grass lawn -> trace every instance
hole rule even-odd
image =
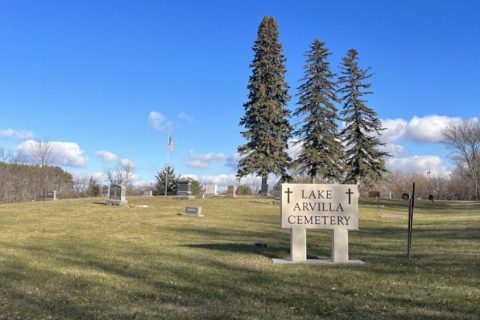
[[[0,205],[0,319],[480,319],[480,202],[416,202],[413,242],[413,260],[406,259],[407,208],[405,201],[381,201],[384,207],[376,208],[363,199],[360,210],[360,231],[350,233],[350,257],[368,263],[361,266],[273,265],[271,258],[289,256],[289,231],[280,229],[279,207],[273,205],[272,200],[254,197],[226,198],[180,201],[159,197],[143,198],[129,198],[130,203],[147,204],[149,208],[110,207],[103,205],[103,198]],[[308,256],[321,258],[330,256],[330,231],[308,231]],[[196,218],[177,215],[187,205],[200,205],[205,218]],[[268,242],[267,249],[255,249],[255,242]]]

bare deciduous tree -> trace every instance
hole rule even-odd
[[[453,122],[444,129],[443,134],[443,141],[442,141],[451,152],[451,158],[460,165],[465,165],[469,172],[474,191],[473,195],[474,199],[480,199],[479,195],[480,163],[480,120],[463,120],[461,121]]]
[[[44,140],[41,139],[37,140],[32,140],[33,151],[37,161],[41,167],[47,166],[50,164],[51,158],[52,146],[52,142],[48,140]]]
[[[116,184],[128,186],[131,184],[134,170],[134,165],[132,161],[128,160],[123,160],[114,168],[106,168],[104,169],[106,177],[111,184]]]

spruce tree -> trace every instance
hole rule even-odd
[[[168,165],[166,165],[162,171],[157,172],[156,179],[155,194],[158,195],[165,195],[165,194],[169,195],[174,194],[177,190],[177,182],[180,178],[175,175],[174,168]]]
[[[367,186],[380,180],[383,178],[383,174],[387,172],[385,161],[389,154],[380,150],[384,144],[380,142],[379,137],[383,129],[375,111],[367,106],[364,96],[373,93],[369,91],[371,84],[366,82],[371,76],[370,68],[362,69],[358,66],[358,52],[354,49],[350,49],[342,60],[341,69],[341,75],[339,79],[340,88],[339,91],[342,95],[343,107],[341,114],[345,123],[345,127],[341,132],[346,149],[346,159],[347,171],[346,182],[362,184]]]
[[[288,121],[290,112],[286,109],[286,105],[290,98],[288,94],[288,86],[284,78],[286,73],[285,60],[282,51],[282,46],[279,41],[279,34],[276,21],[273,17],[265,17],[260,24],[256,40],[253,47],[254,57],[251,67],[252,71],[249,81],[248,88],[249,92],[248,101],[244,104],[245,114],[241,119],[240,124],[246,129],[241,134],[248,142],[237,149],[242,157],[239,162],[237,175],[239,179],[249,174],[255,174],[262,177],[262,184],[266,184],[269,172],[288,179],[287,168],[291,160],[286,151],[288,147],[287,142],[293,130]]]
[[[294,132],[300,137],[297,143],[302,145],[296,162],[301,172],[306,172],[311,178],[311,182],[315,183],[316,176],[331,182],[342,180],[343,169],[343,149],[336,121],[339,119],[335,105],[338,101],[336,94],[335,74],[331,70],[327,59],[330,54],[324,43],[315,39],[306,55],[305,74],[298,89],[299,105],[293,115],[301,118],[302,126]]]

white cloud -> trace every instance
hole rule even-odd
[[[226,158],[226,166],[231,168],[233,171],[237,171],[238,167],[238,164],[241,158],[241,155],[237,152],[236,151],[233,155]]]
[[[128,159],[122,159],[120,162],[121,165],[127,167],[134,168],[135,166],[134,162],[132,160]]]
[[[189,151],[187,162],[187,166],[188,166],[192,168],[206,168],[211,165],[220,161],[222,161],[226,159],[225,155],[222,153],[208,153],[202,154],[196,153],[192,151]]]
[[[111,152],[107,151],[99,151],[95,153],[102,161],[107,162],[112,162],[117,160],[117,155]]]
[[[396,141],[403,138],[404,137],[407,130],[408,122],[403,119],[385,119],[387,120],[382,120],[382,124],[383,126],[386,130],[382,131],[381,136],[382,140],[386,142]]]
[[[288,147],[287,151],[288,155],[293,159],[291,160],[296,160],[300,151],[302,144],[300,143],[295,143],[299,140],[290,139],[288,142]],[[226,166],[230,168],[234,171],[237,171],[238,168],[238,164],[243,155],[240,155],[240,153],[236,152],[234,154],[226,158]]]
[[[386,143],[386,144],[381,150],[386,152],[392,157],[399,157],[405,154],[405,147],[401,145],[397,144],[390,143]]]
[[[182,112],[178,115],[179,119],[180,119],[184,121],[191,122],[194,120],[193,117],[185,112]]]
[[[84,167],[87,161],[87,157],[85,156],[83,151],[77,143],[70,142],[50,141],[50,145],[49,154],[50,152],[49,160],[50,164],[62,166],[73,167]],[[34,162],[36,161],[35,150],[35,140],[27,140],[15,148],[19,156],[24,157],[27,161]]]
[[[108,179],[107,175],[103,172],[94,172],[91,176],[98,182],[96,183],[102,184],[106,184],[108,183]]]
[[[287,152],[290,157],[292,160],[296,160],[297,159],[302,147],[302,144],[304,143],[297,143],[298,140],[294,140],[292,139],[288,141],[288,148]]]
[[[382,120],[382,125],[387,129],[382,132],[381,139],[386,142],[391,142],[406,139],[416,142],[423,143],[439,143],[442,139],[442,131],[452,122],[461,120],[460,118],[435,115],[431,115],[427,116],[421,117],[414,116],[411,120],[407,121],[403,119],[386,119]]]
[[[422,118],[414,116],[410,121],[408,125],[408,129],[406,134],[407,138],[417,142],[432,143],[440,142],[442,139],[442,133],[445,128],[452,122],[462,120],[459,118],[452,118],[444,116],[431,115]]]
[[[0,137],[5,138],[14,138],[20,140],[24,140],[33,139],[34,136],[32,132],[28,131],[17,131],[10,128],[7,129],[2,131],[0,131]]]
[[[168,122],[165,116],[159,112],[153,111],[152,110],[149,114],[148,118],[150,126],[154,129],[158,131],[163,132],[168,131],[172,129],[172,124],[169,120]]]
[[[397,171],[405,173],[409,173],[414,172],[423,174],[431,170],[432,175],[444,176],[449,174],[449,171],[445,168],[444,163],[442,158],[438,156],[426,155],[421,156],[415,156],[407,157],[391,158],[387,160],[387,166],[389,170],[393,172]]]

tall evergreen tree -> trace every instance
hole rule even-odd
[[[164,194],[170,195],[175,194],[177,190],[177,183],[179,179],[175,174],[173,166],[166,165],[163,171],[157,172],[156,179],[155,194],[158,195],[166,195]]]
[[[284,79],[286,71],[284,64],[285,60],[279,40],[279,34],[276,21],[273,17],[265,17],[260,24],[256,40],[253,47],[254,57],[251,67],[252,71],[248,86],[249,93],[248,100],[244,105],[245,115],[241,119],[240,124],[246,129],[241,133],[248,142],[237,149],[242,157],[239,162],[237,175],[239,179],[249,174],[255,174],[262,177],[262,184],[266,184],[269,172],[288,179],[287,168],[291,160],[286,151],[288,147],[287,142],[293,130],[288,121],[290,113],[285,107],[290,98],[288,94],[288,86]]]
[[[350,49],[342,60],[341,69],[342,76],[339,77],[340,88],[339,91],[342,95],[343,107],[341,114],[345,123],[345,127],[341,132],[346,148],[346,159],[347,171],[346,182],[362,184],[367,186],[382,179],[383,174],[387,172],[385,161],[388,156],[388,153],[381,151],[380,147],[384,146],[379,137],[383,129],[375,111],[367,106],[364,96],[373,93],[369,91],[371,84],[365,81],[371,77],[370,68],[362,69],[358,66],[358,52],[354,49]]]
[[[317,176],[329,181],[338,181],[342,178],[344,153],[336,121],[339,119],[335,105],[338,100],[336,94],[335,74],[331,70],[327,59],[330,54],[324,43],[315,39],[306,55],[305,74],[298,89],[299,105],[293,115],[301,118],[302,126],[294,132],[299,136],[298,144],[302,146],[298,156],[297,163],[301,172],[307,172],[313,184]]]

